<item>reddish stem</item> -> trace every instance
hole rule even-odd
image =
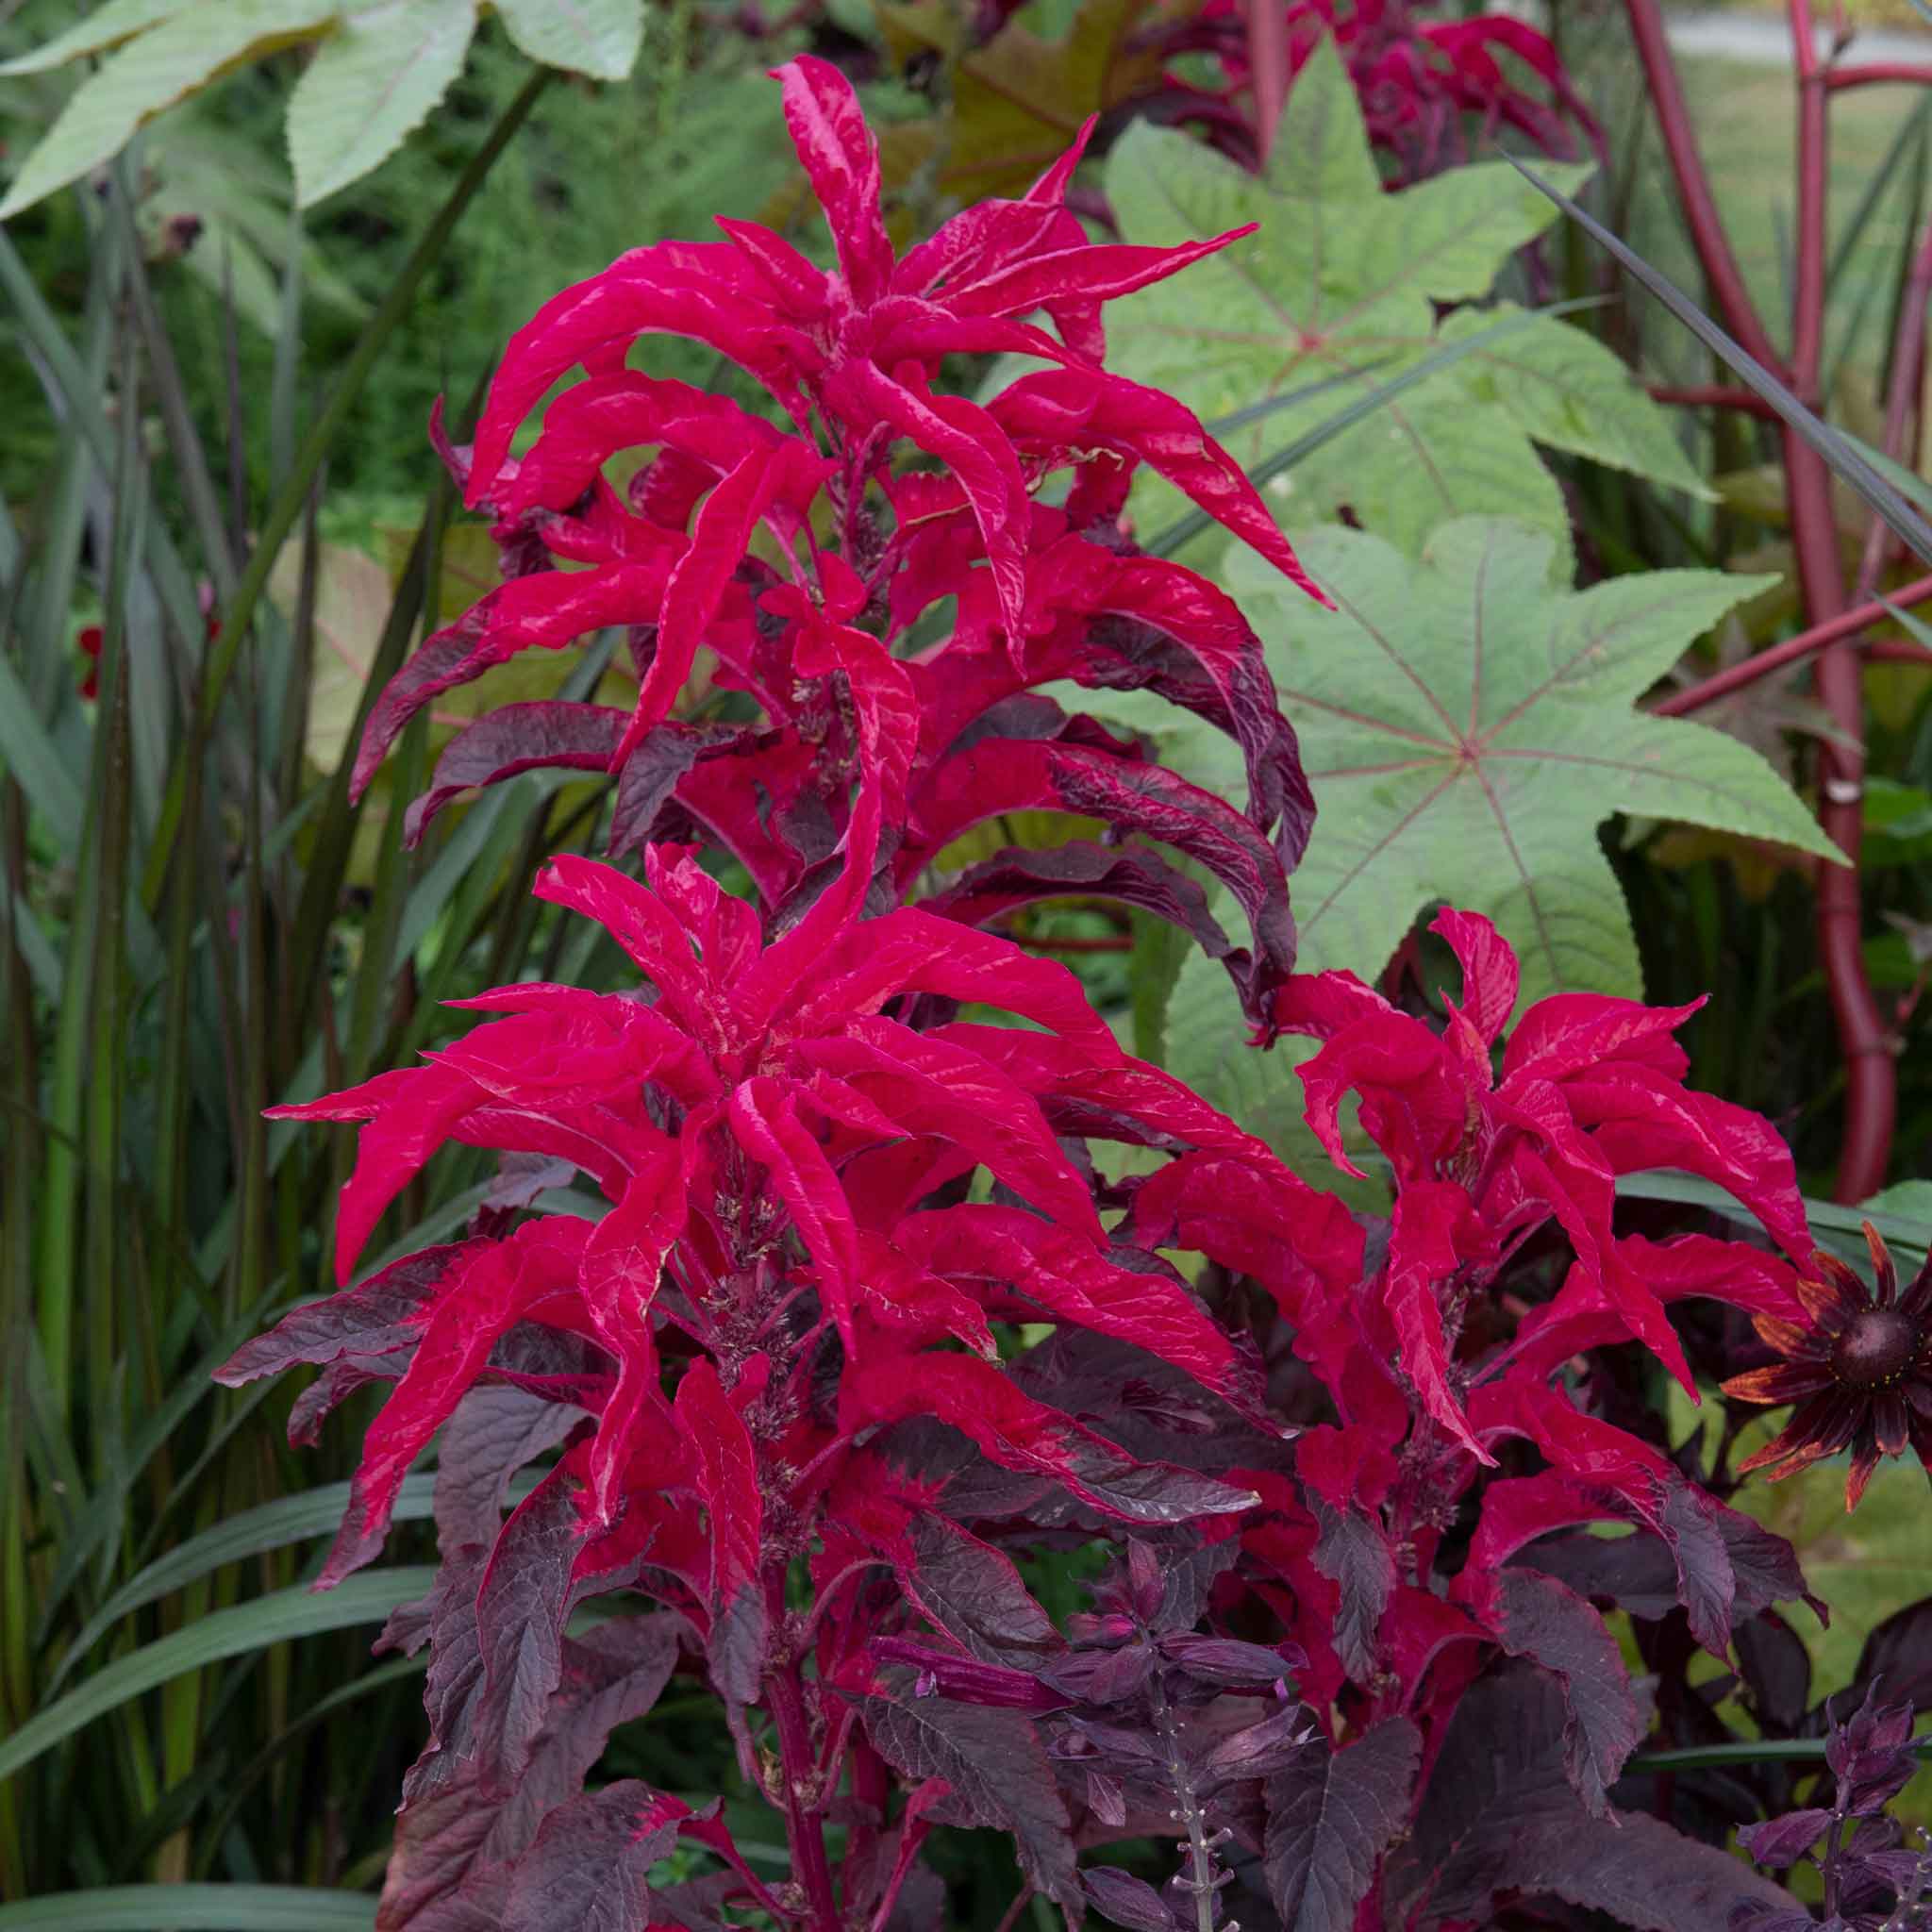
[[[1649,385],[1648,393],[1653,400],[1668,406],[1694,408],[1721,408],[1750,414],[1773,421],[1781,420],[1768,402],[1747,389],[1719,385]]]
[[[1670,49],[1658,0],[1626,0],[1627,14],[1687,225],[1704,271],[1728,330],[1755,359],[1775,372],[1782,362],[1754,306],[1721,218],[1697,146],[1681,84]]]
[[[1824,77],[1824,87],[1833,92],[1868,85],[1892,83],[1915,85],[1932,85],[1932,64],[1903,61],[1880,61],[1848,66],[1838,66],[1828,69]]]
[[[1810,0],[1788,0],[1799,92],[1798,138],[1798,238],[1791,358],[1782,365],[1747,289],[1704,169],[1657,0],[1626,0],[1627,13],[1691,239],[1720,313],[1737,341],[1767,369],[1783,369],[1802,401],[1817,405],[1824,300],[1828,92],[1813,40]],[[1840,1199],[1857,1200],[1881,1186],[1895,1118],[1895,1077],[1885,1026],[1864,969],[1857,854],[1862,824],[1863,708],[1859,653],[1848,641],[1853,625],[1818,647],[1815,688],[1844,742],[1821,749],[1821,824],[1852,863],[1821,869],[1818,890],[1820,951],[1847,1067],[1845,1131],[1838,1183]],[[1788,428],[1783,441],[1787,504],[1807,617],[1813,632],[1846,617],[1828,467],[1805,440]],[[1741,682],[1770,667],[1761,658]]]
[[[1862,833],[1864,708],[1860,654],[1846,641],[1827,645],[1815,659],[1814,690],[1837,728],[1835,740],[1820,745],[1820,823],[1849,860],[1847,865],[1821,867],[1816,888],[1819,945],[1847,1071],[1844,1127],[1836,1193],[1840,1202],[1859,1201],[1882,1187],[1896,1117],[1896,1083],[1889,1029],[1864,967],[1858,857]],[[1788,0],[1798,83],[1796,266],[1790,380],[1802,402],[1817,407],[1825,295],[1829,99],[1813,42],[1810,0]],[[1784,447],[1788,508],[1801,589],[1813,625],[1843,617],[1848,608],[1828,467],[1820,454],[1794,431],[1787,431]]]
[[[1769,675],[1850,638],[1889,615],[1887,606],[1901,609],[1932,598],[1932,575],[1902,587],[1882,603],[1874,599],[1751,657],[1660,701],[1651,709],[1659,716],[1681,716],[1696,711]],[[1862,655],[1868,658],[1932,664],[1932,653],[1918,645],[1886,641],[1863,643]]]
[[[1064,937],[1013,935],[1017,944],[1029,950],[1074,955],[1130,953],[1134,943],[1131,936],[1089,937]]]
[[[793,1872],[805,1890],[813,1932],[841,1932],[823,1830],[821,1807],[816,1803],[819,1775],[805,1711],[803,1689],[795,1658],[771,1671],[766,1681],[766,1700],[777,1735],[784,1803]]]
[[[1248,0],[1246,15],[1249,62],[1254,92],[1255,125],[1258,158],[1263,165],[1269,157],[1290,85],[1288,33],[1288,10],[1276,0]]]

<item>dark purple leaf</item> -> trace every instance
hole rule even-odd
[[[1131,1932],[1174,1932],[1177,1922],[1159,1893],[1146,1882],[1116,1867],[1102,1866],[1084,1869],[1079,1874],[1089,1901],[1104,1917]]]
[[[1673,1483],[1662,1511],[1661,1530],[1676,1567],[1680,1600],[1687,1610],[1692,1635],[1701,1645],[1721,1658],[1728,1656],[1737,1580],[1726,1538],[1714,1517],[1714,1504],[1689,1483]]]
[[[1084,841],[1042,850],[1008,849],[964,870],[944,891],[922,902],[927,908],[974,925],[981,925],[1023,905],[1071,896],[1107,898],[1145,910],[1188,933],[1209,958],[1223,961],[1241,996],[1244,1013],[1258,1019],[1273,998],[1274,984],[1262,984],[1250,951],[1234,944],[1210,909],[1205,891],[1192,879],[1147,850],[1132,844],[1106,847]]]
[[[415,848],[431,820],[451,801],[467,790],[488,787],[530,770],[552,768],[603,773],[607,770],[629,716],[610,707],[557,701],[507,704],[475,720],[448,743],[439,758],[430,789],[411,802],[405,816],[405,844]]]
[[[1740,1674],[1762,1731],[1769,1736],[1793,1736],[1810,1704],[1811,1661],[1803,1641],[1777,1612],[1767,1610],[1739,1624],[1734,1640]]]
[[[491,1553],[476,1595],[476,1628],[482,1680],[472,1725],[483,1788],[493,1792],[510,1789],[522,1772],[562,1674],[564,1624],[569,1611],[573,1561],[582,1539],[568,1476],[561,1468],[548,1476],[513,1514]]]
[[[1307,1719],[1305,1707],[1283,1705],[1259,1721],[1221,1738],[1207,1754],[1202,1769],[1203,1787],[1269,1777],[1293,1763],[1319,1734]]]
[[[512,1477],[530,1461],[559,1443],[584,1417],[584,1411],[508,1384],[475,1386],[465,1395],[441,1433],[433,1496],[439,1546],[446,1555],[465,1544],[493,1545],[502,1529],[502,1515]]]
[[[1553,1896],[1641,1932],[1725,1932],[1734,1905],[1751,1899],[1778,1913],[1796,1908],[1790,1895],[1720,1848],[1685,1838],[1656,1818],[1628,1812],[1593,1819],[1583,1807],[1563,1771],[1564,1701],[1557,1684],[1525,1662],[1492,1671],[1465,1691],[1449,1724],[1407,1841],[1391,1855],[1385,1872],[1385,1909],[1417,1932],[1448,1919],[1489,1923],[1495,1895]]]
[[[655,726],[625,758],[619,774],[608,847],[611,858],[621,858],[641,848],[650,839],[656,819],[680,780],[693,768],[704,746],[694,733],[674,724]]]
[[[1050,1618],[1026,1590],[1010,1559],[936,1511],[916,1518],[908,1536],[913,1557],[906,1584],[922,1611],[979,1658],[997,1663],[1023,1664],[1058,1646],[1058,1641]]]
[[[1857,1695],[1880,1682],[1887,1696],[1923,1709],[1932,1707],[1932,1597],[1926,1597],[1893,1613],[1874,1627],[1863,1645],[1850,1690]]]
[[[1587,1809],[1596,1817],[1607,1814],[1607,1791],[1643,1735],[1644,1720],[1630,1689],[1619,1649],[1595,1609],[1560,1582],[1526,1570],[1506,1567],[1496,1577],[1501,1641],[1510,1655],[1529,1658],[1557,1678],[1563,1687],[1566,1713],[1563,1742],[1565,1770]]]
[[[547,1814],[527,1854],[519,1861],[509,1887],[502,1932],[633,1932],[651,1922],[649,1870],[673,1848],[677,1837],[677,1823],[662,1819],[657,1793],[640,1780],[625,1780],[572,1799]]]
[[[1269,1690],[1276,1681],[1289,1677],[1303,1660],[1298,1655],[1291,1659],[1277,1651],[1237,1640],[1190,1636],[1168,1637],[1159,1640],[1160,1654],[1201,1684],[1260,1692]]]
[[[1320,1528],[1312,1557],[1317,1569],[1337,1586],[1340,1595],[1332,1636],[1337,1653],[1351,1676],[1363,1684],[1373,1680],[1378,1667],[1377,1629],[1397,1578],[1394,1558],[1381,1526],[1354,1507],[1337,1510],[1311,1491],[1307,1497]]]
[[[1268,1784],[1264,1864],[1268,1891],[1281,1921],[1282,1932],[1354,1932],[1357,1912],[1373,1889],[1382,1857],[1408,1820],[1412,1790],[1421,1751],[1421,1735],[1408,1720],[1395,1717],[1377,1724],[1338,1753],[1318,1733]]]
[[[233,1388],[300,1363],[325,1365],[345,1356],[375,1357],[412,1348],[420,1339],[426,1311],[446,1275],[464,1267],[492,1244],[476,1240],[419,1251],[350,1289],[291,1310],[274,1329],[243,1345],[215,1374],[215,1380]]]
[[[1739,1830],[1738,1841],[1758,1865],[1774,1870],[1784,1870],[1793,1865],[1814,1846],[1831,1823],[1832,1813],[1824,1807],[1800,1809]]]
[[[938,1697],[920,1699],[912,1694],[909,1672],[888,1673],[889,1692],[865,1698],[861,1708],[867,1733],[883,1758],[912,1779],[941,1777],[952,1789],[929,1813],[938,1823],[998,1828],[1012,1833],[1021,1866],[1041,1893],[1062,1903],[1077,1903],[1080,1896],[1067,1814],[1034,1724],[1020,1712],[958,1704]]]

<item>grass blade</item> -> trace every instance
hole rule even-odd
[[[0,1780],[11,1777],[48,1750],[119,1706],[186,1673],[297,1638],[382,1622],[399,1606],[426,1594],[438,1573],[430,1566],[382,1569],[355,1575],[325,1593],[298,1587],[276,1591],[216,1612],[115,1660],[0,1740]]]
[[[369,1932],[375,1923],[377,1900],[370,1895],[320,1889],[255,1884],[182,1883],[109,1887],[58,1894],[0,1907],[0,1932]]]
[[[1590,234],[1707,346],[1851,487],[1915,555],[1932,564],[1932,529],[1905,498],[1856,448],[1851,441],[1824,422],[1672,282],[1583,208],[1511,156],[1505,155],[1514,168]]]

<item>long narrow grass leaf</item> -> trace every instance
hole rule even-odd
[[[1932,564],[1932,527],[1842,433],[1826,425],[1669,279],[1569,197],[1544,181],[1514,157],[1505,156],[1521,175],[1586,230],[1709,348],[1851,487],[1916,555]]]
[[[0,1932],[368,1932],[375,1926],[377,1900],[372,1895],[319,1889],[257,1884],[181,1883],[108,1887],[50,1895],[37,1900],[0,1907]]]
[[[183,1674],[303,1637],[383,1622],[399,1606],[426,1594],[437,1573],[426,1565],[361,1573],[325,1593],[299,1587],[279,1591],[213,1613],[110,1663],[0,1740],[0,1779],[8,1778],[106,1713]]]

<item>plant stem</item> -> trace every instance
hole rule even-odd
[[[1274,0],[1247,0],[1247,36],[1257,158],[1265,169],[1290,86],[1289,57],[1287,39],[1287,10]]]
[[[788,1835],[794,1874],[805,1889],[814,1932],[840,1932],[841,1923],[823,1833],[822,1817],[815,1801],[819,1778],[805,1711],[804,1693],[795,1658],[774,1670],[767,1678],[766,1692],[777,1735]]]
[[[1900,588],[1886,599],[1863,603],[1824,623],[1817,625],[1666,698],[1651,708],[1656,716],[1681,716],[1696,711],[1767,675],[1856,635],[1888,617],[1890,609],[1905,608],[1932,598],[1932,575]],[[1932,655],[1912,644],[1896,656],[1914,661],[1932,661]],[[1890,657],[1895,654],[1877,645],[1866,645],[1870,655]]]
[[[1823,85],[1831,92],[1874,84],[1892,83],[1932,86],[1932,64],[1905,61],[1880,61],[1856,65],[1832,67],[1825,72]]]
[[[1821,867],[1816,886],[1819,945],[1847,1071],[1843,1137],[1836,1191],[1840,1202],[1863,1200],[1883,1185],[1896,1117],[1896,1078],[1887,1023],[1871,986],[1863,958],[1861,891],[1857,866],[1863,823],[1864,709],[1861,659],[1847,641],[1821,651],[1814,669],[1815,692],[1838,727],[1834,740],[1820,745],[1820,823],[1850,861],[1844,867]],[[1812,36],[1811,0],[1788,0],[1798,84],[1798,208],[1790,381],[1801,401],[1816,408],[1823,341],[1826,271],[1825,238],[1829,103]],[[1792,431],[1784,440],[1787,500],[1800,584],[1809,620],[1815,625],[1843,617],[1848,607],[1828,469],[1819,452]]]
[[[1776,372],[1782,362],[1751,299],[1719,211],[1697,145],[1680,79],[1669,45],[1658,0],[1626,0],[1627,16],[1675,183],[1682,210],[1700,261],[1728,329],[1756,360]]]
[[[1184,1881],[1194,1898],[1196,1932],[1215,1932],[1216,1912],[1214,1857],[1203,1829],[1204,1818],[1192,1789],[1191,1774],[1180,1745],[1178,1729],[1165,1697],[1158,1667],[1149,1681],[1154,1725],[1166,1747],[1169,1777],[1179,1807],[1173,1815],[1185,1825],[1189,1842],[1190,1880]]]
[[[1779,420],[1771,406],[1748,389],[1713,384],[1686,386],[1669,385],[1650,385],[1647,391],[1653,401],[1669,406],[1697,408],[1710,407],[1734,410],[1773,421]]]

